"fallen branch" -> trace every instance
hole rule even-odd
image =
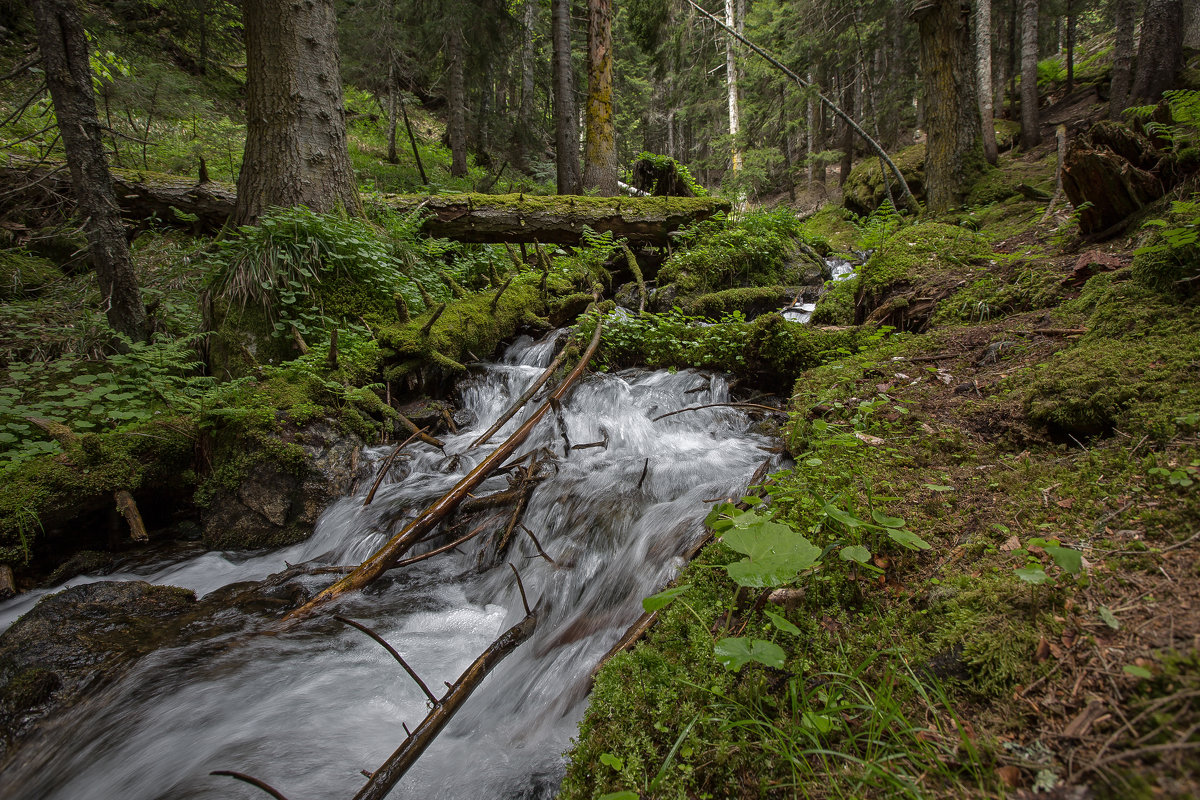
[[[1012,331],[1013,335],[1029,336],[1036,335],[1059,336],[1073,336],[1086,334],[1089,329],[1085,328],[1044,328],[1040,329],[1034,329],[1027,331]]]
[[[438,439],[425,433],[426,428],[420,428],[411,420],[403,414],[397,414],[397,421],[408,430],[415,435],[422,441],[440,449],[444,449],[444,443]]]
[[[400,746],[372,775],[360,791],[354,796],[354,800],[383,800],[433,741],[437,735],[475,689],[497,664],[527,639],[537,627],[537,611],[528,611],[524,618],[504,633],[475,660],[435,705],[433,709]],[[524,590],[522,585],[521,592],[524,600]]]
[[[439,699],[433,694],[425,683],[406,661],[400,655],[382,636],[366,625],[350,619],[341,615],[334,615],[334,619],[359,630],[367,635],[386,649],[418,686],[435,707],[440,703]]]
[[[552,565],[557,566],[557,562],[546,553],[542,547],[539,541],[532,531],[522,523],[520,528],[530,537],[539,555],[545,560]]]
[[[126,520],[129,526],[132,540],[141,543],[148,542],[149,538],[145,525],[135,501],[130,492],[126,490],[119,490],[114,493],[117,509]]]
[[[786,410],[781,409],[759,404],[751,403],[738,403],[717,403],[700,405],[677,410],[653,418],[652,421],[657,421],[664,418],[687,412],[709,408],[720,407],[735,408],[771,412],[781,414],[787,414]]]
[[[500,286],[493,298],[490,305],[493,312],[495,311],[502,295],[507,289],[515,276],[509,276],[507,280]]]
[[[447,305],[446,303],[441,303],[428,321],[424,324],[420,330],[421,336],[427,336],[429,335],[434,324],[446,309]]]
[[[436,501],[352,572],[285,617],[284,624],[290,624],[311,614],[318,608],[347,592],[360,589],[368,585],[391,567],[414,545],[429,533],[444,519],[480,484],[512,455],[550,408],[549,401],[540,407],[520,428],[444,495]],[[556,400],[564,396],[582,375],[599,346],[602,324],[598,321],[596,330],[587,349],[576,366],[551,396]]]
[[[268,784],[252,776],[233,771],[222,770],[219,770],[208,773],[213,776],[227,776],[254,786],[267,793],[278,800],[288,800],[288,798]]]
[[[425,432],[426,428],[421,428],[420,430],[412,434],[405,440],[396,446],[389,455],[381,467],[373,484],[362,506],[367,507],[372,502],[379,487],[384,477],[388,471],[394,460],[402,449]]]
[[[542,387],[554,374],[558,370],[566,356],[567,348],[564,347],[553,361],[524,393],[495,421],[491,427],[472,442],[468,449],[473,449],[485,443],[511,419]]]

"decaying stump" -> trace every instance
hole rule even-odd
[[[663,158],[659,159],[641,158],[633,164],[632,181],[633,187],[649,195],[656,196],[691,197],[696,196],[688,180],[680,172],[678,163],[671,159]]]
[[[1170,180],[1163,175],[1163,156],[1147,138],[1125,126],[1109,121],[1102,121],[1086,133],[1076,137],[1068,149],[1062,174],[1063,188],[1072,205],[1079,210],[1080,230],[1085,235],[1101,235],[1117,226],[1128,217],[1163,196],[1168,190]]]

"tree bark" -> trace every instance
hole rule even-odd
[[[852,129],[848,124],[842,123],[839,127],[841,134],[840,148],[842,152],[839,165],[839,187],[844,187],[849,176],[853,162],[854,134]],[[854,67],[848,67],[840,73],[840,79],[842,83],[842,107],[845,112],[852,115],[856,113],[853,71]]]
[[[579,159],[577,117],[572,60],[571,25],[571,0],[552,0],[553,79],[557,180],[557,190],[559,194],[580,195],[582,188]]]
[[[1163,91],[1172,87],[1175,78],[1182,66],[1182,50],[1184,27],[1183,0],[1149,0],[1145,10],[1138,50],[1136,70],[1131,91],[1131,101],[1135,104],[1139,103],[1154,104],[1161,100]]]
[[[90,260],[96,272],[110,326],[135,341],[147,341],[149,330],[144,307],[141,302],[125,231],[113,190],[111,177],[105,157],[91,77],[90,52],[78,8],[73,0],[34,0],[33,7],[45,81],[50,92],[71,178],[72,190],[85,221]]]
[[[530,146],[532,137],[535,90],[534,72],[535,56],[535,47],[534,30],[537,19],[537,0],[525,0],[522,19],[521,84],[521,92],[519,112],[520,124],[515,136],[518,150],[518,165],[523,169],[528,167]]]
[[[464,44],[461,23],[456,16],[450,14],[446,43],[448,90],[448,134],[451,152],[451,176],[462,177],[468,175],[467,150]]]
[[[1074,90],[1074,54],[1076,31],[1076,13],[1073,0],[1066,0],[1066,42],[1065,46],[1066,52],[1066,80],[1065,91],[1069,94]]]
[[[975,72],[970,58],[973,52],[967,11],[959,0],[935,0],[925,3],[924,9],[916,14],[919,32],[921,69],[925,88],[925,111],[927,135],[926,162],[926,200],[929,210],[939,212],[958,207],[984,166],[980,120],[975,92]]]
[[[1109,117],[1116,120],[1128,105],[1129,93],[1132,82],[1132,74],[1134,46],[1136,0],[1116,0],[1115,9],[1115,25],[1116,29],[1111,82]]]
[[[1037,146],[1041,141],[1038,106],[1037,69],[1038,53],[1038,28],[1039,0],[1021,0],[1021,139],[1022,147],[1027,150]]]
[[[588,0],[588,91],[585,118],[585,150],[583,184],[585,188],[596,188],[602,196],[613,196],[618,193],[617,178],[617,160],[613,103],[613,65],[611,27],[612,23],[612,0]]]
[[[333,0],[309,0],[303,4],[284,0],[244,0],[243,15],[247,53],[247,136],[243,162],[238,181],[236,224],[252,224],[268,207],[305,205],[320,213],[342,208],[356,214],[362,211],[348,154]]]
[[[985,158],[989,164],[996,165],[998,158],[998,150],[996,141],[993,106],[992,71],[991,20],[991,0],[976,0],[975,24],[978,91],[982,138]]]
[[[398,111],[397,96],[399,89],[395,76],[395,65],[389,52],[388,76],[387,83],[387,119],[388,131],[387,162],[393,164],[398,163],[398,158],[396,142],[396,134],[398,122]]]
[[[728,102],[729,129],[731,138],[731,170],[735,177],[742,171],[742,157],[738,142],[740,130],[740,110],[738,96],[738,78],[733,37],[725,36],[726,71],[726,86]],[[725,13],[726,25],[737,30],[738,24],[734,8],[734,0],[725,0]]]

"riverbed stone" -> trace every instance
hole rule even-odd
[[[203,517],[203,542],[210,548],[223,550],[280,547],[302,541],[310,535],[318,518],[328,505],[351,490],[358,475],[363,442],[358,436],[342,431],[330,420],[317,420],[280,439],[285,444],[296,445],[304,455],[300,467],[273,462],[268,457],[244,474],[235,489],[218,491]]]

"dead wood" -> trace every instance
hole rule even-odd
[[[377,491],[394,460],[402,449],[425,432],[426,428],[422,428],[418,431],[413,433],[405,440],[396,446],[389,455],[381,467],[373,484],[363,504],[363,507],[369,506],[373,500]]]
[[[446,303],[441,303],[428,321],[424,324],[420,330],[421,336],[427,336],[429,335],[434,324],[446,309],[447,305]]]
[[[435,705],[433,709],[400,746],[372,775],[360,791],[354,796],[354,800],[383,800],[433,741],[450,719],[493,668],[532,634],[537,625],[537,610],[528,611],[524,618],[504,633],[475,660]],[[521,593],[524,601],[524,589],[521,585]]]
[[[433,694],[425,683],[406,661],[402,657],[384,638],[372,629],[364,624],[340,615],[334,615],[335,619],[364,633],[385,648],[419,687],[436,708],[439,703],[438,698]]]
[[[328,587],[307,603],[289,613],[283,620],[286,625],[308,616],[321,606],[345,593],[365,587],[393,566],[405,553],[452,513],[469,494],[512,455],[550,408],[548,401],[540,407],[523,425],[448,492],[432,504],[406,527],[394,536],[379,550],[343,579]],[[596,330],[588,347],[577,365],[558,387],[552,396],[555,400],[562,399],[582,375],[599,346],[602,323],[598,321]]]
[[[149,542],[148,533],[135,500],[128,490],[119,490],[113,493],[117,508],[129,525],[132,540],[140,543]]]
[[[492,310],[495,311],[499,301],[504,292],[505,292],[511,283],[514,276],[510,276],[499,288],[492,300],[490,305]]]
[[[469,450],[485,443],[511,419],[542,387],[557,372],[566,356],[567,350],[565,346],[552,362],[534,382],[487,430],[471,443]]]
[[[77,439],[75,433],[68,427],[61,423],[37,417],[28,416],[24,419],[30,423],[41,429],[58,443],[65,448],[74,443]]]
[[[709,408],[720,407],[737,408],[751,410],[756,410],[776,413],[781,414],[787,414],[786,410],[759,404],[751,403],[735,403],[719,403],[707,404],[681,409],[654,417],[651,421],[657,421],[664,418],[687,412]]]
[[[444,449],[444,443],[438,439],[425,433],[426,428],[420,428],[410,419],[407,416],[397,413],[397,420],[400,424],[412,433],[416,434],[419,439],[424,442],[440,449]]]
[[[535,547],[539,556],[552,565],[557,567],[557,562],[545,552],[536,536],[534,534],[528,527],[521,523],[521,529],[529,536]]]
[[[208,773],[213,776],[228,776],[256,787],[270,795],[278,800],[288,800],[287,797],[270,785],[258,779],[240,772],[222,770],[219,770]]]

